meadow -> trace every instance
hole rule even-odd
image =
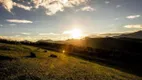
[[[50,50],[44,49],[38,48],[40,47],[35,47],[27,45],[19,44],[12,44],[0,43],[0,80],[142,80],[142,77],[115,69],[107,66],[101,65],[94,61],[95,62],[91,62],[77,57],[70,56],[65,53],[61,52],[57,52]]]

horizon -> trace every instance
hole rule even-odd
[[[20,0],[0,0],[0,37],[3,38],[23,40],[45,40],[49,39],[54,40],[63,40],[75,38],[73,39],[79,39],[87,36],[94,35],[112,33],[120,33],[120,34],[124,33],[135,32],[141,30],[142,30],[142,22],[141,24],[142,19],[141,14],[142,16],[141,4],[142,6],[142,1],[140,0],[118,0],[71,0],[73,1],[65,0],[58,0],[54,1],[44,0],[29,0],[31,1],[25,0],[26,1]]]
[[[74,38],[72,37],[64,39],[58,39],[44,38],[42,37],[37,39],[36,37],[34,38],[28,38],[22,37],[16,38],[4,36],[0,36],[0,39],[3,39],[15,41],[25,41],[36,42],[41,40],[45,40],[58,41],[65,41],[74,39],[75,40],[81,40],[87,37],[88,38],[102,38],[113,37],[111,38],[120,37],[124,37],[120,35],[122,35],[129,34],[127,35],[135,33],[142,31],[142,30],[137,30],[139,31],[133,31],[123,32],[119,32],[109,33],[105,33],[91,34],[87,36],[84,36],[80,38]],[[128,37],[124,36],[127,38],[131,38],[133,37]],[[140,38],[142,37],[138,38],[136,39],[142,39]]]

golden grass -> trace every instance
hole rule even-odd
[[[0,48],[0,55],[3,56],[13,57],[17,59],[9,60],[0,60],[0,80],[18,80],[25,79],[25,78],[33,80],[74,80],[142,80],[142,78],[134,75],[117,70],[109,67],[100,65],[96,63],[94,63],[77,58],[72,57],[62,53],[58,53],[53,51],[50,51],[44,52],[45,50],[34,47],[22,45],[16,45],[2,44],[0,45],[5,45],[9,47],[13,47],[14,45],[14,49],[18,48],[17,49],[19,50],[9,50],[10,51],[2,50]],[[31,51],[35,53],[36,54],[36,58],[31,58],[26,56],[29,56]],[[49,57],[52,53],[53,54],[57,56],[57,58]],[[22,49],[20,48],[18,47],[22,47]],[[17,51],[20,50],[22,51]],[[28,51],[23,51],[26,50]]]

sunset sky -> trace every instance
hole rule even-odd
[[[142,28],[142,0],[0,0],[0,37],[8,38],[21,39],[27,39],[31,40],[42,39],[46,39],[61,40],[71,38],[71,36],[76,36],[71,33],[75,29],[79,29],[81,32],[82,36],[90,35],[91,34],[106,33],[123,32],[141,30]]]

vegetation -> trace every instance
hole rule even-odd
[[[74,40],[74,39],[62,42],[53,43],[44,41],[39,41],[33,44],[35,46],[41,47],[42,48],[56,51],[61,52],[63,51],[61,50],[65,50],[68,55],[74,56],[87,60],[92,61],[96,61],[100,63],[106,64],[110,66],[127,72],[132,73],[137,75],[142,76],[141,73],[142,72],[141,68],[142,64],[140,63],[142,55],[142,44],[140,40],[129,39],[125,38],[111,38],[107,37],[109,38],[87,38],[79,40]]]
[[[35,47],[19,44],[13,45],[15,44],[10,44],[0,43],[0,59],[1,57],[0,64],[0,80],[23,80],[27,79],[32,80],[141,80],[142,78],[135,75],[130,74],[125,72],[120,71],[116,69],[105,66],[100,65],[95,62],[91,62],[87,61],[77,58],[72,57],[65,54],[48,50],[48,52],[45,52],[45,49],[40,49],[42,48]],[[33,58],[34,57],[28,57],[26,56],[31,56],[31,51],[32,53],[32,55],[37,55]],[[4,48],[2,48],[3,46],[8,47],[8,50]],[[54,56],[54,58],[49,56]]]
[[[51,41],[53,42],[44,41],[44,40],[36,42],[23,41],[17,42],[19,41],[11,41],[3,39],[0,40],[1,43],[5,43],[11,44],[10,46],[6,44],[6,48],[4,45],[0,47],[2,49],[0,50],[11,51],[16,51],[21,53],[21,52],[25,54],[26,53],[28,53],[27,57],[32,58],[40,58],[40,51],[42,51],[43,53],[47,53],[51,52],[47,50],[50,50],[55,51],[61,53],[65,53],[66,55],[70,55],[75,57],[84,59],[90,61],[94,62],[94,61],[102,65],[106,65],[123,71],[134,74],[140,76],[142,76],[141,63],[140,63],[142,55],[141,52],[142,54],[141,47],[142,49],[142,44],[140,38],[139,40],[124,38],[111,38],[107,37],[109,38],[86,38],[79,40],[73,40],[75,39],[65,41],[63,42],[57,42]],[[51,54],[52,55],[48,55],[49,57],[54,58],[58,58],[58,56]],[[38,48],[36,49],[30,48],[29,46],[34,46]],[[20,47],[18,47],[14,45],[18,45]],[[43,52],[42,49],[45,49]],[[23,45],[24,43],[24,46],[20,46]],[[47,57],[46,55],[46,59]]]

